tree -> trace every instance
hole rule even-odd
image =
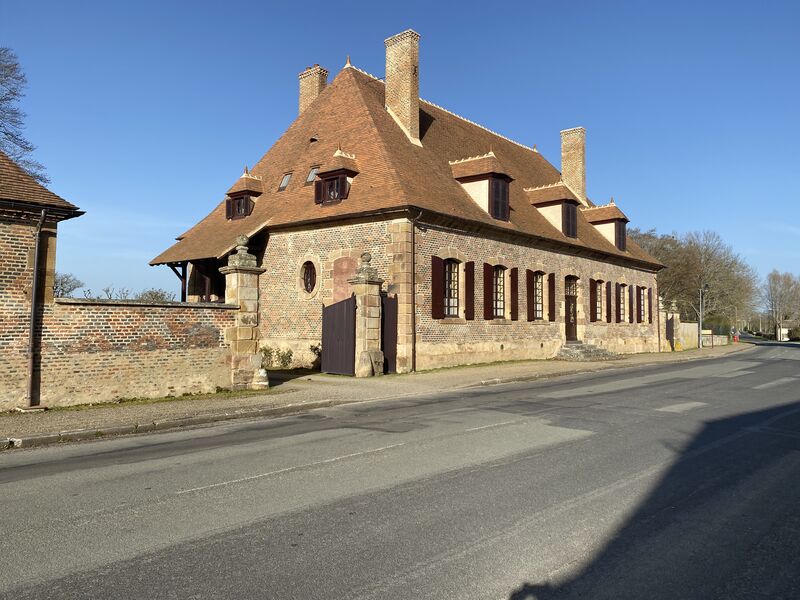
[[[136,300],[150,302],[171,302],[175,300],[175,294],[159,288],[150,288],[140,292],[133,298]]]
[[[83,287],[85,284],[70,273],[60,273],[56,272],[54,279],[53,290],[55,297],[69,298],[78,289]]]
[[[785,321],[793,318],[800,314],[800,279],[789,272],[782,273],[774,270],[768,274],[761,288],[761,298],[767,310],[777,338],[780,337],[780,329]]]
[[[0,46],[0,149],[23,169],[43,185],[49,183],[43,165],[31,158],[31,154],[35,150],[35,146],[29,142],[23,134],[25,113],[21,110],[18,104],[24,95],[27,79],[19,64],[17,55],[9,48]]]
[[[708,292],[704,294],[704,316],[722,318],[732,324],[736,318],[752,310],[756,296],[757,278],[755,271],[715,232],[708,231],[688,233],[682,236],[657,234],[654,230],[643,232],[631,227],[630,233],[633,239],[649,253],[666,265],[665,269],[658,274],[659,292],[666,302],[676,302],[683,316],[686,320],[699,318],[700,309],[699,302],[700,292],[707,284]]]

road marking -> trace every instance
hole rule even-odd
[[[681,403],[670,405],[657,409],[657,411],[674,413],[680,413],[689,411],[703,406],[707,406],[707,403],[701,402],[684,402],[686,403]]]
[[[732,378],[750,374],[755,373],[752,371],[741,370],[743,371],[735,371],[728,373],[716,375],[713,377],[718,378]]]
[[[783,377],[785,378],[780,378],[773,381],[769,382],[753,387],[754,390],[768,389],[769,388],[779,386],[787,383],[791,383],[797,381],[797,379],[793,377]]]
[[[305,468],[327,464],[351,458],[375,453],[405,445],[405,443],[398,443],[370,450],[348,454],[328,459],[281,469],[241,478],[178,491],[175,495],[180,495],[213,488],[250,481],[275,475],[299,470]]]
[[[505,425],[522,422],[521,420],[513,420],[509,421],[481,426],[465,429],[466,432],[474,431],[491,428],[498,427]]]

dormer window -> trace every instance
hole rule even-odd
[[[489,178],[489,209],[490,214],[494,219],[508,221],[509,219],[509,180],[503,176],[494,175]]]
[[[316,178],[320,168],[319,166],[315,166],[310,169],[309,173],[305,182],[306,185],[311,185],[309,184],[313,183]]]
[[[562,205],[562,230],[564,235],[568,237],[577,238],[577,205],[571,202],[564,202]]]
[[[626,241],[627,237],[626,230],[626,222],[621,220],[615,221],[615,244],[618,249],[622,251],[626,251]]]
[[[288,186],[289,183],[291,179],[292,173],[290,172],[285,174],[284,174],[280,182],[278,190],[280,192],[284,191]]]
[[[255,203],[249,195],[239,195],[226,200],[226,218],[230,220],[241,219],[251,214]]]
[[[327,204],[337,202],[347,198],[350,187],[347,174],[343,172],[326,174],[315,182],[315,203],[320,204]]]

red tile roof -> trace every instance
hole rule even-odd
[[[263,178],[265,192],[256,199],[253,213],[245,219],[226,220],[223,200],[208,216],[178,238],[178,242],[150,262],[158,264],[223,256],[233,248],[238,234],[252,236],[260,231],[314,221],[325,221],[411,206],[518,234],[541,237],[570,246],[589,249],[646,263],[658,269],[660,264],[631,242],[624,253],[610,243],[582,216],[578,216],[578,238],[568,238],[548,222],[531,203],[524,189],[559,183],[561,174],[539,153],[425,101],[421,102],[420,129],[421,146],[412,143],[384,107],[385,86],[383,82],[353,67],[346,67],[298,118],[253,168],[252,173]],[[450,161],[486,154],[490,147],[502,161],[503,170],[514,180],[509,184],[510,218],[508,222],[495,220],[476,204],[453,177]],[[303,185],[310,166],[326,164],[339,146],[357,157],[359,174],[355,176],[347,199],[334,205],[314,204],[314,186]],[[292,179],[285,192],[276,191],[281,176],[289,170],[302,175]]]
[[[587,220],[591,223],[596,223],[618,219],[628,222],[629,220],[617,206],[613,204],[609,204],[609,205],[585,208],[582,211]]]
[[[579,199],[566,184],[560,181],[558,183],[532,188],[526,188],[524,191],[530,203],[535,206],[561,200],[571,200],[580,203]]]
[[[78,211],[77,207],[44,187],[14,162],[4,153],[0,150],[0,200],[26,203],[46,207],[50,207],[72,211]]]

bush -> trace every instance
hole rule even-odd
[[[260,351],[262,355],[262,368],[268,369],[276,367],[284,368],[288,368],[291,364],[293,357],[293,351],[290,349],[285,350],[275,349],[268,346],[263,346]]]
[[[798,326],[789,330],[789,331],[788,335],[790,340],[795,341],[796,341],[800,340],[800,326]]]

